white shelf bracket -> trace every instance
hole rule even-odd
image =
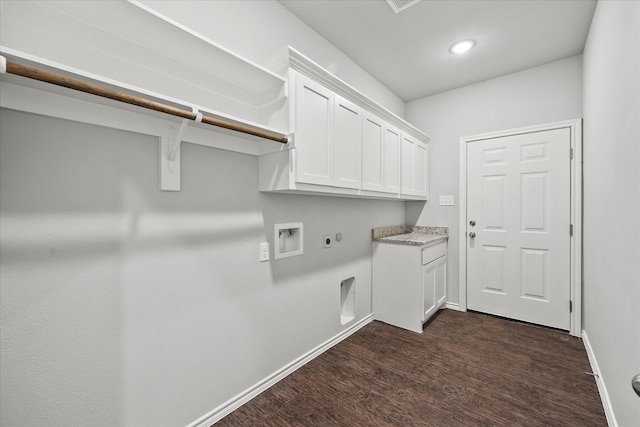
[[[185,131],[188,123],[188,119],[182,119],[180,124],[176,131],[176,125],[172,125],[170,129],[169,143],[169,147],[168,160],[169,168],[172,168],[175,162],[180,149],[180,145]]]
[[[180,191],[180,146],[189,121],[191,119],[182,119],[179,125],[174,123],[171,125],[167,137],[160,137],[160,188],[164,191]],[[193,108],[195,115],[194,121],[198,122],[202,122],[203,116],[199,109]]]

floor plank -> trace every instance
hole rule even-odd
[[[305,426],[390,426],[607,426],[606,419],[594,379],[588,374],[590,367],[582,341],[563,332],[475,313],[443,310],[428,324],[421,335],[378,322],[373,322],[287,377],[217,423],[215,427],[273,426],[282,427]]]

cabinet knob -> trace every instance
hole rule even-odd
[[[632,386],[636,394],[640,397],[640,374],[636,374],[632,379]]]

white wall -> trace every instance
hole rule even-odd
[[[449,241],[448,302],[458,303],[459,293],[458,267],[459,237],[459,137],[577,118],[582,116],[582,56],[575,56],[570,58],[424,98],[408,103],[406,109],[407,120],[431,135],[430,150],[429,191],[430,199],[427,203],[407,202],[406,220],[407,224],[448,226],[450,235]],[[456,202],[454,207],[438,206],[438,195],[454,195]]]
[[[186,425],[344,329],[340,322],[339,281],[354,275],[356,279],[356,321],[371,313],[370,228],[404,221],[404,208],[402,203],[259,193],[257,157],[186,144],[182,148],[182,192],[176,193],[158,191],[157,140],[142,135],[4,110],[0,114],[0,187],[2,354],[1,424],[6,426],[65,425]],[[258,243],[272,239],[274,222],[304,222],[305,255],[266,263],[258,263]],[[321,248],[322,234],[344,232],[344,240],[330,249]]]
[[[633,391],[630,382],[633,375],[640,373],[640,148],[640,1],[603,1],[598,3],[589,34],[584,54],[584,220],[583,328],[588,337],[612,406],[617,425],[624,426],[637,425],[640,415],[640,401]]]
[[[262,194],[258,192],[258,165],[255,157],[187,144],[182,147],[182,192],[170,193],[158,191],[158,148],[156,139],[132,133],[4,110],[0,110],[0,312],[2,317],[0,422],[3,426],[68,425],[116,426],[183,425],[192,422],[348,327],[340,325],[339,281],[352,276],[356,277],[356,322],[371,313],[370,228],[404,223],[404,203],[322,197]],[[207,15],[207,36],[257,62],[266,61],[275,51],[290,43],[399,115],[404,111],[403,102],[273,0],[256,2],[192,2],[184,6],[192,18]],[[258,260],[258,243],[272,240],[274,222],[304,222],[305,255],[261,264]],[[321,235],[342,232],[345,239],[329,250],[321,247]]]

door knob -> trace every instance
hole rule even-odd
[[[470,232],[469,235],[470,238],[474,238],[476,237],[476,233],[474,232]]]
[[[632,386],[636,394],[640,397],[640,374],[636,374],[632,379]]]
[[[472,219],[469,223],[472,227],[476,225],[476,222],[473,220]]]

